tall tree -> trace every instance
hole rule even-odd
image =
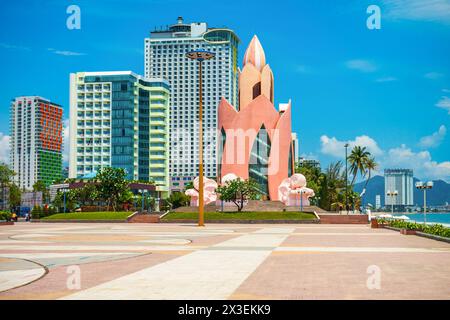
[[[129,191],[128,183],[125,178],[127,174],[123,168],[119,168],[105,167],[98,172],[95,179],[97,180],[98,184],[98,188],[99,194],[102,199],[106,200],[108,204],[108,210],[111,205],[114,211],[116,211],[119,201],[122,196]]]
[[[364,175],[366,171],[366,164],[370,156],[370,152],[366,151],[366,147],[356,146],[352,149],[350,156],[349,154],[348,160],[350,164],[350,172],[353,176],[352,181],[350,187],[351,190],[355,182],[358,175],[358,173],[362,175]]]
[[[15,184],[14,183],[10,183],[9,188],[9,203],[10,207],[16,207],[20,206],[21,202],[21,196],[22,192],[20,188]]]
[[[369,157],[366,161],[365,166],[367,179],[364,186],[364,190],[365,190],[368,184],[370,179],[371,179],[371,175],[372,171],[377,169],[378,165],[376,162],[374,157]]]

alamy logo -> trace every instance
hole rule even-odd
[[[377,30],[381,29],[381,10],[379,6],[375,5],[370,5],[367,9],[367,14],[371,14],[370,15],[367,19],[366,24],[368,29],[371,30]]]
[[[81,271],[80,267],[76,265],[72,265],[67,267],[66,272],[69,275],[66,282],[67,289],[72,290],[80,290],[81,288]]]
[[[373,289],[380,290],[381,288],[381,270],[379,266],[375,265],[370,265],[367,269],[366,273],[370,275],[369,276],[366,282],[367,288],[370,290],[375,290]]]
[[[66,21],[66,25],[69,30],[77,30],[81,29],[81,10],[79,6],[75,5],[71,5],[67,7],[66,13],[70,15],[67,19]]]

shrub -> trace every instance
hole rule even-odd
[[[32,210],[31,213],[32,219],[41,219],[39,218],[43,217],[43,211],[41,207],[36,205],[35,205]]]
[[[405,221],[397,220],[389,220],[391,221],[387,221],[387,222],[390,226],[403,229],[414,230],[429,234],[450,238],[450,228],[444,226],[440,224],[427,224],[427,225],[419,223]]]
[[[10,221],[11,219],[12,214],[10,212],[2,211],[0,213],[0,220]]]

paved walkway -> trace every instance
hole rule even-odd
[[[20,223],[0,228],[0,299],[257,299],[450,299],[450,244],[413,236],[405,236],[393,231],[358,225],[211,225],[201,228],[191,225],[137,224],[41,224]]]

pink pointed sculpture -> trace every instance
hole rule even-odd
[[[244,179],[252,178],[256,180],[260,187],[260,191],[273,201],[279,200],[278,188],[282,181],[293,173],[294,163],[291,127],[291,103],[280,104],[278,111],[274,105],[274,79],[272,71],[266,61],[266,56],[258,38],[254,36],[245,54],[242,71],[239,76],[239,107],[234,107],[223,97],[218,108],[218,117],[219,179],[223,179],[226,175],[232,173]]]
[[[215,191],[218,185],[217,185],[216,181],[213,180],[206,177],[204,177],[203,182],[204,180],[203,186],[204,184],[204,205],[214,202],[217,200],[217,195]],[[198,193],[199,185],[199,177],[196,177],[193,182],[194,187],[195,188],[186,190],[185,193],[186,195],[191,197],[191,201],[190,206],[199,206],[199,191]]]
[[[314,197],[315,195],[314,190],[306,187],[307,184],[306,179],[303,174],[295,174],[289,178],[284,179],[280,185],[278,189],[278,196],[281,202],[282,202],[287,206],[309,206],[310,204],[309,198]]]

